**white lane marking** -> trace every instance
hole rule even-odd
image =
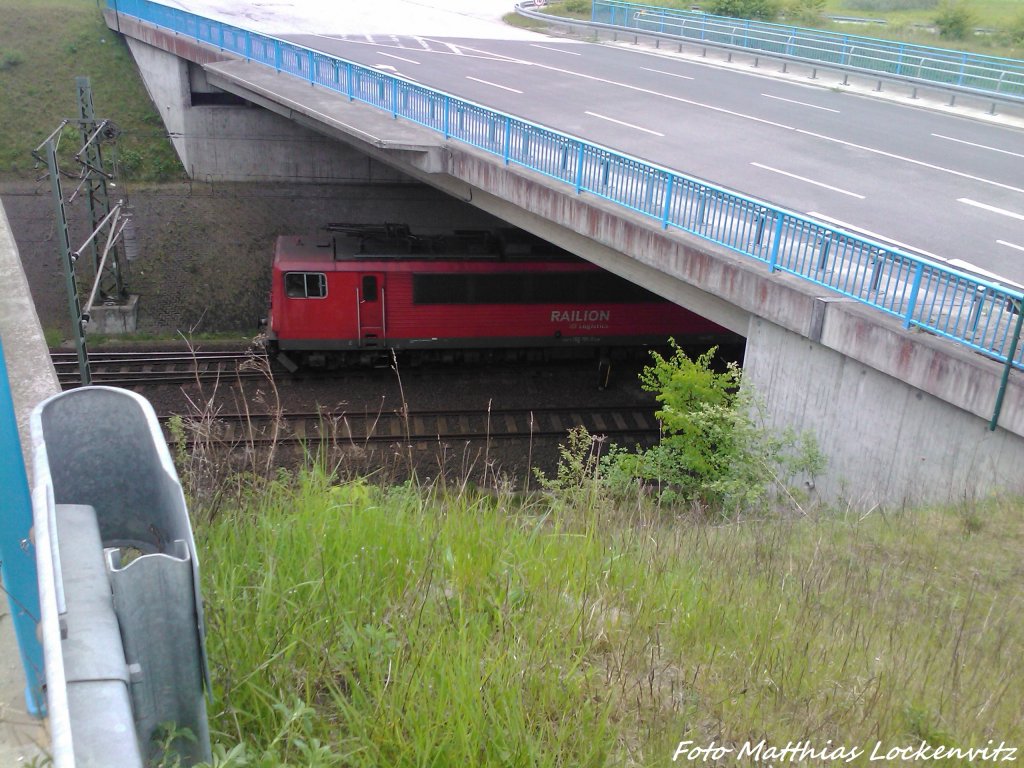
[[[856,193],[821,182],[814,180],[756,162],[750,162],[753,166],[817,186],[862,200],[866,197],[863,195]]]
[[[1002,276],[966,261],[959,259],[953,259],[948,262],[951,266],[966,272],[970,272],[1002,285],[1020,289],[1020,285]],[[1023,246],[1020,250],[1024,250]]]
[[[452,53],[463,57],[464,53],[461,47],[455,44],[450,43],[442,42],[442,44],[449,49]]]
[[[407,58],[384,52],[378,52],[378,55],[418,65],[420,64],[420,62]]]
[[[1002,215],[1020,220],[1024,220],[1024,215],[1011,211],[986,204],[966,198],[958,198],[958,202],[994,213]]]
[[[665,134],[639,126],[612,118],[607,116],[592,112],[587,111],[584,113],[590,116],[608,121],[622,126],[627,127],[650,134],[661,137],[665,137]]]
[[[795,129],[797,133],[862,150],[886,157],[899,160],[922,167],[942,172],[1015,192],[1024,193],[1024,188],[1017,187],[952,169],[889,152],[802,129]]]
[[[509,62],[537,68],[582,79],[611,85],[644,94],[706,109],[712,111],[737,117],[759,123],[794,131],[798,129],[791,126],[774,121],[737,112],[724,108],[693,100],[667,94],[650,89],[600,77],[527,60],[490,52],[480,49],[472,49],[477,53],[489,55]]]
[[[567,54],[568,55],[579,56],[583,55],[581,53],[537,44],[530,44],[530,47],[538,48],[546,50],[551,51]]]
[[[694,77],[676,73],[655,69],[644,67],[639,68],[641,69],[650,72],[669,76],[687,80],[694,80]]]
[[[985,145],[934,133],[931,136],[941,139],[963,144],[977,148],[980,148],[1020,158],[1024,158],[1024,154],[1022,154]]]
[[[388,72],[392,72],[397,74],[397,70],[395,66],[384,64],[373,65],[373,68],[379,70]]]
[[[948,260],[940,256],[880,234],[862,228],[826,215],[822,213],[813,211],[806,214],[810,217],[818,219],[830,223],[854,233],[858,233],[875,240],[890,244],[917,254],[923,255],[941,262],[947,262]]]
[[[1001,245],[1024,252],[1024,246],[1019,245],[1002,240],[997,240],[996,242]]]
[[[430,46],[427,40],[423,38],[418,36],[414,36],[413,38],[418,44],[422,50],[426,52],[430,52],[431,50]]]
[[[471,76],[466,76],[467,79],[483,84],[487,85],[507,91],[519,94],[523,94],[523,91],[510,87],[484,80]]]
[[[650,89],[539,63],[493,53],[480,49],[472,49],[477,53],[487,54],[510,62],[535,67],[586,80],[600,82],[656,97],[691,105],[712,111],[795,132],[825,141],[855,148],[893,159],[1015,192],[1024,193],[1024,188],[1017,187],[893,153],[787,125],[779,122],[757,117],[701,102],[663,93]]]
[[[804,102],[786,98],[764,93],[760,94],[767,98],[768,98],[793,104],[838,114],[841,112],[835,109],[820,106]]]

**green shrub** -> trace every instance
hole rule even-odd
[[[23,57],[18,51],[2,51],[0,54],[0,71],[6,71],[14,68],[23,62]]]
[[[673,343],[674,353],[667,358],[653,352],[654,363],[643,370],[640,381],[646,390],[656,392],[661,408],[657,413],[666,435],[658,446],[632,454],[612,448],[601,462],[601,479],[619,496],[638,481],[653,485],[662,502],[698,504],[725,515],[752,507],[766,497],[772,489],[788,489],[794,477],[803,473],[811,479],[824,469],[824,459],[812,435],[768,429],[759,420],[759,405],[749,387],[742,386],[742,374],[736,363],[729,363],[722,372],[712,368],[716,347],[693,359]]]
[[[144,161],[140,152],[132,149],[125,149],[120,151],[117,165],[121,176],[126,179],[132,179],[137,178]]]
[[[583,14],[590,15],[592,11],[591,2],[590,0],[565,0],[564,7],[567,12],[575,14]]]
[[[938,5],[938,0],[846,0],[843,8],[855,11],[866,11],[884,13],[896,11],[906,11],[933,8]]]
[[[1020,45],[1024,44],[1024,12],[1009,23],[1005,31],[1005,36],[1009,45]]]
[[[953,40],[965,40],[972,32],[975,21],[973,9],[964,2],[944,2],[940,7],[934,22],[939,31],[940,37]]]
[[[799,25],[809,26],[817,24],[822,21],[826,4],[826,0],[793,0],[789,5],[786,12],[788,20]]]
[[[707,7],[708,12],[714,15],[770,21],[777,17],[780,9],[779,4],[774,0],[711,0]]]

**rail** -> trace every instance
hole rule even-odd
[[[1022,292],[808,218],[779,207],[557,131],[398,77],[292,43],[146,0],[106,0],[110,8],[339,93],[431,129],[501,158],[506,165],[517,164],[571,186],[577,194],[591,194],[643,215],[665,229],[679,229],[762,262],[771,272],[784,271],[900,318],[905,328],[918,328],[959,343],[1006,366],[1024,370],[1024,351],[1014,330],[1024,299]]]
[[[593,0],[590,22],[648,33],[802,59],[808,61],[943,86],[1019,102],[1024,100],[1024,61],[861,36],[766,22],[717,16],[698,12],[635,4],[616,0]]]

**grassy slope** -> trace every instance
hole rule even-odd
[[[1024,641],[1019,555],[1024,539],[1020,502],[885,516],[750,521],[718,526],[597,503],[570,505],[487,496],[423,494],[405,487],[383,492],[361,484],[334,486],[314,472],[293,486],[281,480],[241,510],[226,511],[199,530],[216,694],[211,716],[221,750],[246,750],[257,766],[539,765],[544,766],[669,765],[679,740],[739,746],[748,740],[781,746],[798,739],[870,749],[878,739],[887,748],[921,742],[961,747],[1024,743],[1021,715],[1024,672],[1017,654]]]
[[[97,117],[111,119],[123,132],[119,145],[122,157],[138,164],[136,176],[154,178],[173,172],[177,163],[159,118],[143,86],[125,43],[106,27],[95,0],[0,0],[0,126],[0,179],[31,178],[34,162],[29,153],[57,127],[62,118],[77,117],[75,76],[90,76]]]

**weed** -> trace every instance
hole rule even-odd
[[[941,38],[960,41],[965,39],[973,33],[973,27],[976,21],[975,15],[971,7],[962,0],[946,0],[940,7],[934,21]]]
[[[0,72],[13,69],[23,62],[24,58],[20,52],[16,51],[0,51]]]

